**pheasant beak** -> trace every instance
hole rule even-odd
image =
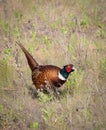
[[[75,71],[76,70],[74,66],[72,67],[72,71]]]

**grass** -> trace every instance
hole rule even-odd
[[[1,1],[1,5],[6,5],[4,6],[0,6],[1,10],[0,17],[0,85],[0,129],[5,130],[13,129],[20,130],[18,129],[27,130],[33,129],[36,130],[60,130],[82,130],[82,129],[86,130],[90,129],[93,130],[97,130],[106,129],[106,116],[106,88],[105,90],[106,82],[106,63],[105,40],[106,36],[105,17],[106,13],[105,4],[104,0],[89,1],[79,0],[66,0],[52,1],[44,0],[28,1],[22,0],[18,2],[11,0],[11,2],[5,2]],[[56,65],[61,67],[66,64],[72,63],[76,66],[76,71],[70,75],[65,85],[59,89],[60,93],[60,99],[57,99],[53,94],[49,95],[41,93],[38,94],[38,98],[33,99],[34,87],[31,81],[31,73],[24,55],[20,48],[14,43],[18,40],[21,41],[25,47],[34,57],[41,64],[51,64]]]

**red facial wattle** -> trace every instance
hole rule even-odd
[[[66,71],[69,73],[71,71],[71,67],[66,67]]]

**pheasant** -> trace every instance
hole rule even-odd
[[[56,67],[58,66],[50,65],[39,65],[37,62],[31,55],[22,45],[21,43],[17,42],[17,43],[20,47],[24,53],[26,57],[27,61],[32,72],[32,78],[33,84],[34,84],[36,89],[45,92],[43,91],[47,91],[51,89],[54,90],[55,93],[57,90],[57,88],[61,87],[67,80],[68,77],[70,73],[74,71],[75,70],[73,64],[66,65],[62,68]]]

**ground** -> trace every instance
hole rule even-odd
[[[106,8],[106,4],[105,0],[88,0],[90,1],[82,0],[57,0],[59,1],[51,0],[14,0],[7,1],[5,0],[1,0],[0,3],[0,130],[28,130],[32,129],[37,130],[106,130],[106,61]],[[31,72],[29,68],[25,57],[18,45],[17,47],[16,41],[20,41],[23,45],[33,56],[37,60],[39,64],[49,64],[56,65],[60,67],[70,63],[74,64],[76,71],[72,73],[69,77],[67,82],[59,89],[60,93],[60,99],[56,98],[53,94],[49,95],[41,93],[38,94],[38,97],[35,97],[35,88],[31,80]]]

